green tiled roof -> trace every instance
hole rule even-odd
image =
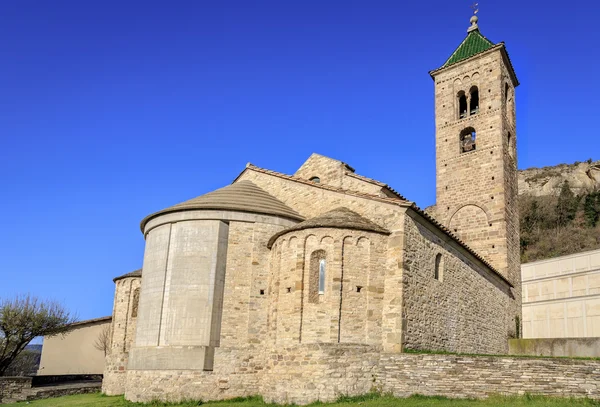
[[[479,30],[475,29],[469,33],[465,39],[453,53],[443,66],[445,67],[469,58],[494,46],[495,45],[481,34]]]

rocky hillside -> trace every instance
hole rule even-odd
[[[600,161],[595,161],[589,160],[585,162],[577,162],[573,164],[561,164],[551,167],[535,168],[531,168],[519,171],[518,180],[519,195],[544,196],[552,195],[557,196],[564,182],[567,181],[571,190],[576,194],[595,189],[600,189]]]
[[[600,248],[600,161],[587,160],[587,162],[570,164],[561,164],[553,167],[533,168],[519,171],[519,200],[521,243],[521,262],[528,262]]]

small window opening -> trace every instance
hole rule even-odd
[[[508,99],[509,91],[509,87],[508,83],[505,83],[505,87],[504,91],[505,103]]]
[[[265,290],[264,289],[260,289],[260,295],[264,295],[265,294]]]
[[[319,263],[319,294],[324,294],[325,286],[326,259],[321,259]]]
[[[459,118],[461,119],[466,117],[467,115],[467,100],[466,96],[464,92],[460,92],[458,95],[459,103]]]
[[[320,183],[320,178],[315,176],[313,178],[312,176],[309,180],[312,182],[316,183]]]
[[[460,134],[460,149],[461,153],[473,151],[476,149],[476,131],[470,127],[463,130]]]
[[[308,299],[310,303],[320,303],[320,295],[324,294],[326,273],[326,252],[323,250],[316,250],[310,255],[309,272],[309,292]]]
[[[359,293],[360,293],[363,287],[361,286],[356,286],[356,292]]]
[[[437,280],[441,280],[442,279],[443,269],[443,259],[442,254],[437,253],[435,260],[434,278]]]
[[[291,293],[291,287],[287,287],[287,293]]]
[[[471,88],[470,95],[470,115],[473,115],[478,113],[479,109],[479,97],[478,88],[474,86],[474,87]]]

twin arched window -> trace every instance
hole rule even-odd
[[[467,95],[464,91],[460,91],[457,95],[458,99],[458,118],[460,119],[477,114],[479,111],[479,94],[477,86],[472,86]]]

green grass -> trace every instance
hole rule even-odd
[[[600,406],[600,401],[594,401],[587,399],[579,399],[557,398],[527,395],[519,397],[511,397],[493,396],[485,400],[478,400],[450,399],[443,397],[428,397],[417,395],[404,399],[395,398],[390,396],[382,396],[374,394],[355,397],[342,397],[334,403],[314,403],[310,406],[329,407],[349,407],[354,406],[359,407],[443,407],[447,406],[456,407],[498,407],[502,406],[529,407]],[[20,403],[3,405],[3,407],[127,407],[141,406],[145,404],[126,402],[122,396],[111,397],[97,393],[91,394],[68,396],[50,399],[32,401],[28,404]],[[252,397],[216,402],[187,402],[176,404],[170,404],[155,402],[147,404],[154,407],[165,406],[189,407],[202,405],[204,407],[257,407],[276,406],[272,404],[267,404],[259,397]]]

